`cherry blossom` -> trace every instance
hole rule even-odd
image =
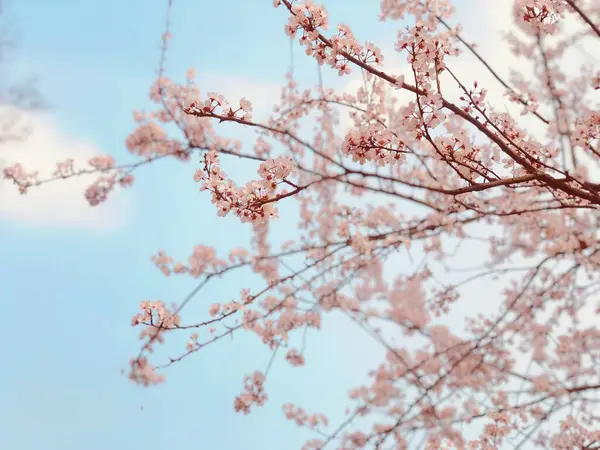
[[[469,32],[451,24],[456,7],[448,0],[381,0],[379,20],[410,20],[382,46],[362,39],[349,25],[337,23],[324,6],[308,1],[274,0],[281,13],[282,39],[292,39],[314,63],[341,76],[360,73],[364,83],[351,93],[319,85],[301,89],[291,70],[286,75],[279,102],[266,119],[255,118],[252,93],[235,100],[196,85],[194,70],[187,71],[182,84],[166,76],[163,69],[149,91],[155,110],[134,113],[136,126],[124,142],[133,162],[119,163],[109,155],[92,158],[84,166],[72,160],[61,161],[46,179],[16,163],[3,172],[23,194],[35,186],[91,173],[97,177],[84,194],[92,207],[106,201],[113,190],[133,185],[135,173],[168,157],[193,166],[199,197],[220,217],[232,217],[253,233],[248,246],[220,249],[207,242],[193,243],[187,256],[158,251],[150,259],[162,274],[195,278],[198,287],[181,303],[169,307],[161,300],[142,302],[131,324],[141,329],[141,350],[130,362],[130,380],[146,386],[164,382],[169,367],[226,338],[243,335],[258,339],[272,356],[272,362],[245,377],[241,392],[233,401],[233,410],[246,415],[268,404],[269,383],[281,358],[298,373],[312,364],[304,336],[327,327],[331,313],[339,313],[362,328],[386,353],[375,367],[360,367],[369,373],[366,383],[350,388],[346,405],[333,405],[332,411],[306,412],[303,406],[285,402],[282,415],[315,435],[304,444],[304,450],[414,448],[414,441],[422,438],[424,449],[550,448],[556,450],[600,448],[598,401],[600,372],[599,287],[600,241],[597,237],[600,187],[594,177],[600,162],[600,69],[588,61],[577,76],[566,70],[567,58],[581,39],[600,41],[600,8],[592,1],[550,0],[513,0],[512,10],[516,28],[504,41],[506,48],[533,66],[532,74],[517,66],[506,80],[466,38]],[[235,284],[244,269],[254,272],[262,287],[240,285],[235,298],[213,299],[202,305],[201,318],[183,309],[205,285],[221,278]],[[297,225],[281,243],[275,243],[270,229],[289,203],[298,208]],[[492,83],[460,76],[454,67],[468,54],[491,76]],[[256,131],[256,140],[249,145],[222,135],[223,123]],[[182,333],[181,352],[162,363],[152,351],[167,339],[177,342]],[[403,75],[386,69],[383,48],[394,49],[407,64]],[[243,159],[251,168],[245,183],[230,175],[233,157]],[[454,266],[457,253],[475,266],[467,276]],[[462,308],[467,314],[462,327],[449,326],[447,319]],[[397,262],[400,255],[412,260],[414,252],[424,255],[407,270]],[[494,292],[468,290],[478,280],[494,285]],[[162,57],[172,33],[164,30]],[[345,421],[331,419],[346,410]]]

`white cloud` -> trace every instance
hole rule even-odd
[[[198,83],[202,96],[208,92],[213,91],[225,96],[232,106],[236,106],[240,99],[244,97],[251,101],[253,108],[253,117],[257,120],[263,119],[267,115],[271,113],[273,105],[279,102],[281,91],[281,87],[284,81],[282,76],[282,83],[266,83],[248,78],[208,72],[200,72],[198,78]]]
[[[24,195],[20,195],[11,180],[0,179],[0,219],[46,228],[74,228],[98,230],[110,230],[119,227],[123,222],[130,203],[128,197],[119,191],[113,193],[107,202],[96,207],[91,207],[84,198],[85,189],[95,180],[93,174],[65,180],[61,180],[32,188]],[[56,167],[56,163],[70,158],[74,160],[76,166],[84,167],[89,158],[102,153],[100,149],[90,140],[72,136],[63,131],[51,117],[43,114],[24,113],[22,116],[30,131],[23,140],[0,143],[0,170],[17,162],[28,172],[38,171],[41,179],[49,177]]]

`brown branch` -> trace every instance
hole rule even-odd
[[[477,52],[473,46],[465,41],[459,34],[455,34],[456,39],[464,45],[486,68],[499,83],[517,97],[519,102],[525,106],[528,106],[528,102],[522,98],[520,94],[515,91],[515,89],[508,85],[497,73],[483,57]],[[549,124],[549,120],[540,115],[538,112],[534,111],[533,114],[539,119],[543,122],[548,125]],[[449,30],[452,28],[440,17],[436,15],[436,19]]]
[[[566,3],[585,21],[591,28],[598,37],[600,37],[600,28],[592,22],[590,18],[575,4],[573,0],[566,0]]]
[[[514,151],[498,136],[469,114],[465,112],[459,107],[452,103],[442,97],[442,106],[446,109],[470,123],[493,142],[506,154],[527,171],[534,174],[551,187],[576,197],[587,200],[592,203],[600,205],[600,196],[574,187],[541,171],[528,162],[526,158],[519,155]],[[382,79],[396,86],[396,79],[390,75],[373,67],[344,51],[338,50],[338,53],[357,66]],[[420,96],[427,95],[424,91],[415,86],[404,83],[401,87]],[[322,34],[318,33],[318,40],[330,48],[334,48],[332,42]],[[287,0],[281,0],[285,5],[291,14],[295,15],[291,3]]]

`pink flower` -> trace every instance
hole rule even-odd
[[[220,304],[212,304],[210,308],[209,309],[209,313],[211,317],[214,317],[219,313],[221,306]]]
[[[303,356],[298,350],[294,349],[290,349],[287,353],[286,355],[286,359],[291,365],[295,366],[299,366],[304,365],[305,360]]]

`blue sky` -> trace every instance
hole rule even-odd
[[[315,377],[310,368],[292,371],[283,360],[276,363],[267,385],[271,398],[267,406],[246,417],[234,414],[231,402],[241,390],[244,375],[266,366],[269,356],[254,336],[239,335],[234,341],[213,347],[172,369],[163,386],[146,389],[131,384],[120,372],[138,348],[137,332],[128,325],[141,299],[181,300],[194,284],[185,278],[163,278],[150,261],[150,256],[161,247],[183,259],[197,243],[209,243],[224,251],[247,243],[248,231],[234,219],[219,219],[191,179],[194,164],[165,163],[140,171],[134,190],[129,193],[126,218],[118,228],[106,230],[72,226],[46,227],[5,218],[0,224],[3,257],[0,262],[4,324],[0,332],[0,448],[11,450],[92,450],[144,448],[150,450],[173,448],[239,450],[295,449],[308,436],[284,420],[280,407],[284,401],[295,400],[323,412],[336,411],[331,405],[345,404],[346,387],[330,384],[337,374],[351,381],[363,378],[352,366],[352,355],[338,354],[336,340],[347,336],[329,333],[318,347],[309,344],[308,359],[327,364],[325,376]],[[32,0],[12,1],[7,12],[17,25],[19,44],[13,75],[38,75],[40,92],[48,105],[47,113],[65,135],[88,141],[125,162],[124,138],[133,130],[132,111],[149,107],[147,93],[155,73],[167,1],[130,0],[97,2]],[[219,80],[223,75],[273,88],[276,94],[289,64],[289,43],[283,35],[284,11],[272,8],[270,1],[206,2],[175,0],[172,20],[174,37],[168,60],[168,73],[180,81],[188,67],[196,67],[200,79]],[[241,274],[204,292],[188,311],[203,311],[211,302],[235,298],[242,288],[257,284],[250,276]],[[382,32],[376,19],[376,4],[366,8],[363,1],[345,1],[342,9],[335,1],[331,13],[342,22],[355,23],[365,10],[372,11],[369,31],[377,35]],[[299,77],[310,86],[316,81],[316,67],[295,49]],[[183,348],[185,335],[171,349]],[[218,90],[218,86],[201,86],[202,91]],[[347,333],[362,333],[358,328]]]

